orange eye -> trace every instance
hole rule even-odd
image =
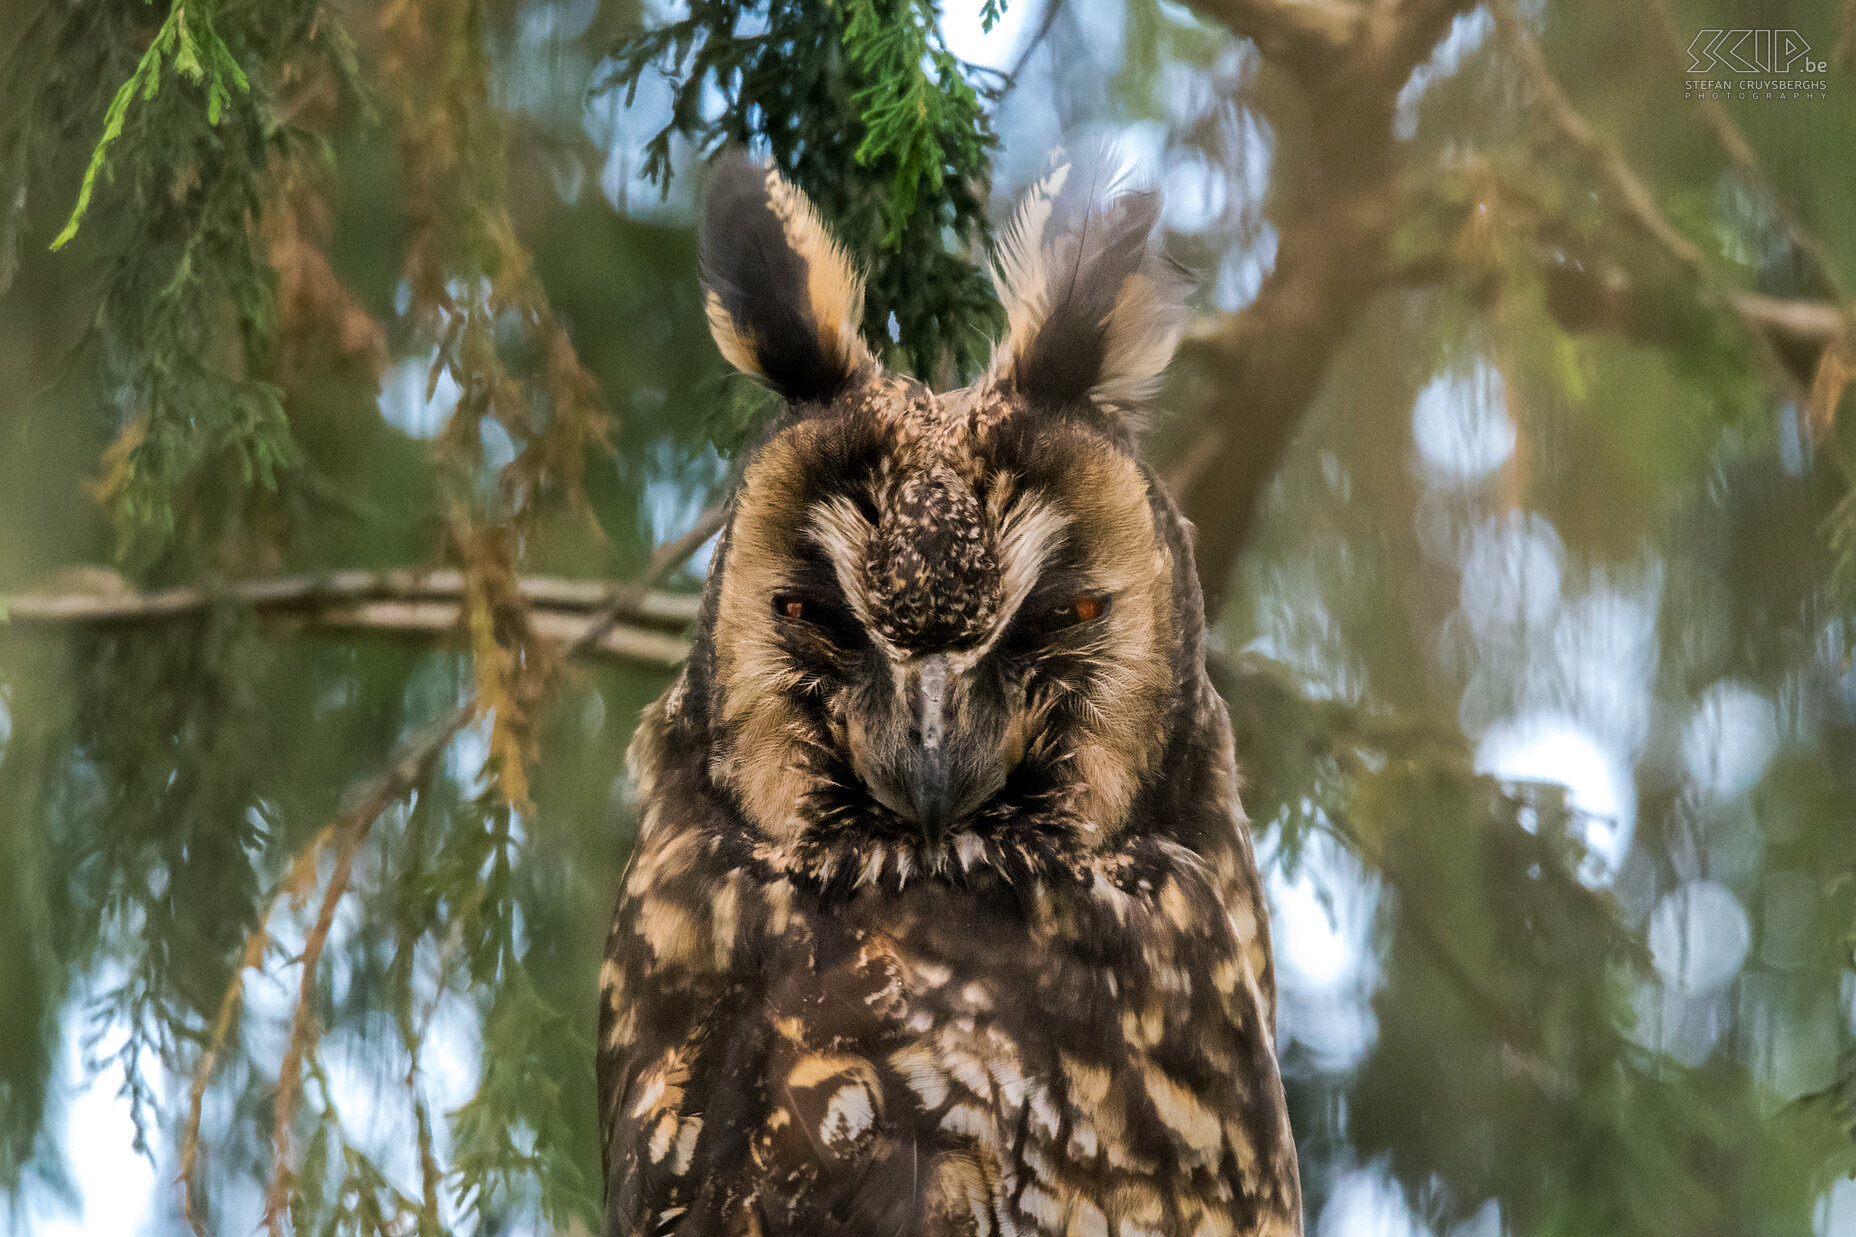
[[[790,620],[803,620],[806,616],[806,606],[802,599],[792,594],[784,593],[776,593],[771,601],[775,617]]]
[[[1107,613],[1110,607],[1111,597],[1105,593],[1092,592],[1077,595],[1045,612],[1041,624],[1041,629],[1047,632],[1055,632],[1095,621]]]

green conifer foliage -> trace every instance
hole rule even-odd
[[[320,5],[304,1],[259,14],[249,5],[182,4],[177,1],[163,18],[143,2],[43,8],[10,53],[7,89],[19,102],[5,139],[6,161],[18,176],[10,212],[0,229],[0,254],[16,251],[30,180],[54,141],[82,125],[102,96],[108,99],[68,220],[52,244],[59,249],[79,237],[104,274],[91,327],[81,342],[99,403],[117,432],[96,488],[117,529],[118,552],[141,571],[174,577],[219,558],[265,519],[264,503],[298,461],[278,390],[263,374],[276,335],[272,275],[256,238],[277,164],[310,155],[311,140],[280,115],[289,67],[323,59],[339,67],[348,63],[339,26],[319,22]]]
[[[892,363],[928,379],[965,381],[976,375],[1001,318],[981,267],[990,249],[991,232],[985,211],[990,182],[989,153],[996,143],[985,104],[997,86],[948,52],[929,0],[855,0],[843,6],[783,0],[760,4],[697,0],[679,20],[647,29],[618,43],[597,90],[624,90],[629,103],[646,72],[663,72],[674,84],[670,121],[648,142],[645,173],[662,183],[671,175],[670,139],[680,134],[706,151],[727,140],[765,148],[782,170],[814,200],[848,250],[868,265],[863,335]],[[714,89],[726,100],[718,115],[705,111],[705,93]]]

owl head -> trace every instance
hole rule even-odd
[[[665,706],[702,738],[711,785],[731,803],[763,860],[830,879],[908,880],[912,873],[1105,848],[1156,802],[1170,744],[1189,719],[1203,680],[1201,605],[1184,524],[1136,453],[1137,416],[1169,360],[1185,321],[1183,274],[1160,252],[1157,195],[1131,189],[1105,158],[1054,162],[1005,231],[994,276],[1009,324],[981,381],[944,393],[884,369],[860,337],[861,277],[804,196],[772,170],[733,156],[712,177],[699,241],[707,317],[724,357],[780,394],[786,406],[745,464],[713,569],[693,661]]]

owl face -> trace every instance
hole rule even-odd
[[[1197,621],[1196,586],[1171,507],[1133,453],[1129,411],[1163,366],[1178,334],[1180,278],[1151,244],[1157,204],[1149,195],[1077,192],[1072,172],[1058,169],[1034,191],[1009,238],[999,280],[1012,326],[984,380],[939,395],[912,379],[885,373],[855,334],[862,299],[854,276],[802,197],[772,173],[742,161],[723,166],[712,185],[702,244],[709,321],[726,356],[787,396],[789,407],[745,468],[711,590],[709,716],[715,741],[711,778],[733,795],[769,854],[794,861],[855,851],[881,875],[969,860],[1009,841],[1091,850],[1113,839],[1163,753]]]

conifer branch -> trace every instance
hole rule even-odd
[[[617,43],[592,92],[620,92],[628,103],[647,72],[661,72],[673,85],[669,120],[644,146],[643,175],[665,185],[672,172],[671,139],[680,135],[703,153],[729,141],[766,140],[772,161],[831,219],[836,239],[870,263],[865,286],[863,334],[888,365],[949,386],[978,374],[1000,322],[998,304],[973,257],[991,247],[991,226],[985,207],[995,137],[984,103],[1002,88],[988,73],[959,61],[947,48],[930,5],[920,0],[856,0],[840,6],[776,0],[695,0],[674,20],[647,27]],[[736,33],[745,23],[763,32],[748,38]]]
[[[481,7],[472,0],[394,0],[381,12],[381,77],[398,115],[404,211],[410,230],[401,271],[409,294],[406,321],[434,346],[427,389],[447,375],[460,391],[453,413],[431,444],[445,519],[447,556],[463,570],[463,623],[482,711],[492,719],[490,782],[512,806],[526,803],[526,764],[535,742],[533,705],[549,672],[550,651],[540,643],[515,584],[522,541],[534,524],[544,495],[558,494],[572,510],[585,512],[585,464],[590,453],[610,450],[615,422],[545,290],[511,212],[507,158],[508,122],[492,95],[492,62]],[[483,487],[485,426],[496,426],[522,446],[508,462],[494,469],[494,490]],[[509,339],[521,339],[540,361],[532,375],[509,362]]]
[[[245,971],[260,969],[272,942],[268,924],[277,906],[286,896],[302,898],[315,874],[315,865],[334,830],[327,826],[292,865],[289,873],[265,905],[247,939],[242,957],[221,1000],[208,1042],[192,1075],[189,1088],[189,1105],[181,1136],[177,1182],[181,1185],[184,1216],[197,1237],[208,1237],[205,1212],[197,1185],[204,1095],[229,1038],[243,1000]]]
[[[265,1200],[264,1221],[272,1237],[284,1237],[283,1217],[294,1175],[289,1166],[290,1134],[301,1089],[302,1071],[316,1035],[313,1010],[315,978],[337,906],[347,891],[356,858],[376,819],[426,779],[447,746],[475,715],[474,709],[460,708],[416,737],[387,768],[366,782],[332,828],[336,848],[334,867],[300,957],[301,973],[274,1104],[272,1175]]]
[[[190,1087],[189,1115],[182,1135],[180,1174],[187,1219],[199,1237],[206,1237],[205,1219],[196,1188],[203,1097],[238,1014],[247,969],[260,968],[271,941],[268,921],[283,896],[301,897],[313,882],[320,856],[333,844],[336,862],[298,961],[302,968],[274,1105],[272,1173],[266,1195],[264,1221],[272,1237],[281,1237],[293,1174],[289,1164],[291,1127],[300,1095],[305,1063],[313,1052],[315,976],[337,905],[348,890],[355,860],[376,819],[426,780],[449,743],[480,714],[479,699],[474,696],[407,741],[387,766],[350,790],[338,820],[323,829],[296,860],[249,934],[239,964],[222,999],[209,1042],[195,1068]],[[723,507],[707,509],[688,532],[658,548],[639,577],[606,589],[603,604],[591,616],[578,618],[578,633],[554,665],[603,646],[622,616],[638,612],[655,594],[654,586],[716,534],[727,516]],[[429,1150],[422,1150],[422,1172],[430,1177]]]
[[[250,82],[213,26],[211,0],[196,3],[191,27],[185,0],[173,0],[168,14],[128,78],[118,87],[106,112],[104,128],[88,162],[71,215],[49,248],[62,249],[76,234],[87,213],[97,179],[107,160],[110,149],[123,132],[130,108],[139,96],[144,103],[154,99],[160,88],[163,62],[171,58],[174,70],[207,90],[207,122],[216,126],[225,104],[231,101],[232,92],[249,93]]]
[[[132,590],[114,572],[100,568],[80,568],[59,580],[65,587],[0,596],[0,615],[11,621],[40,623],[139,622],[196,614],[218,604],[237,603],[262,612],[312,612],[367,601],[458,602],[465,592],[464,574],[454,569],[335,570],[228,582],[218,586],[190,586],[144,592]],[[516,582],[522,598],[532,607],[569,616],[596,611],[610,604],[615,586],[605,581],[524,575]],[[695,619],[699,600],[695,594],[651,589],[619,618],[641,626],[677,630]]]

